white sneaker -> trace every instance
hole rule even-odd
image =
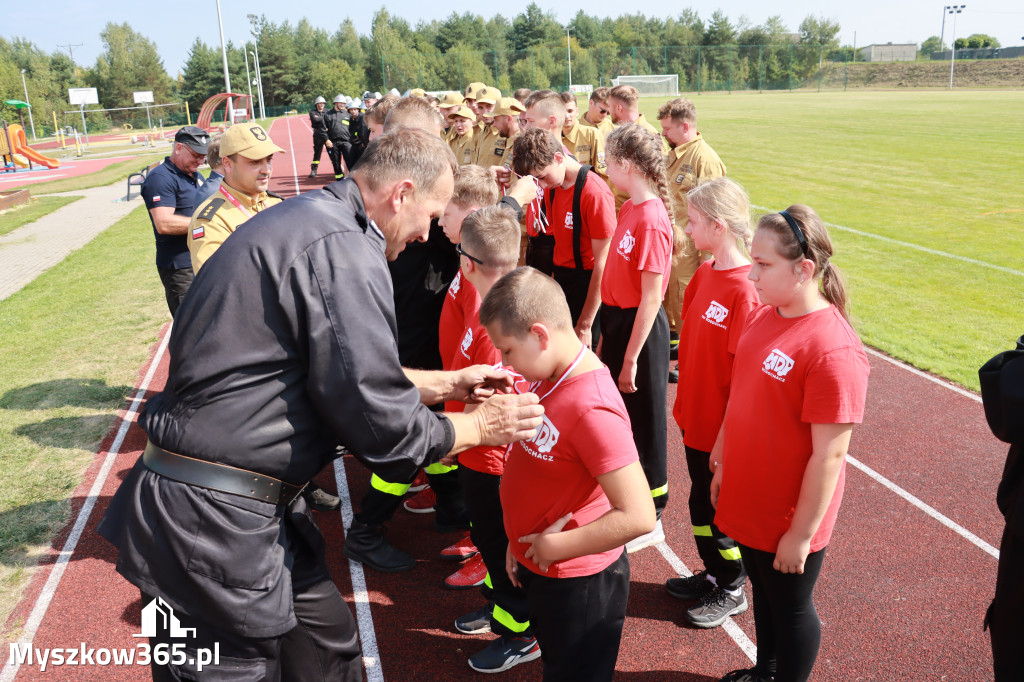
[[[652,531],[633,539],[625,545],[627,553],[632,553],[642,549],[665,541],[665,536],[660,518]]]

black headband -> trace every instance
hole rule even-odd
[[[808,255],[808,244],[805,235],[794,218],[785,210],[784,210],[779,213],[786,221],[790,227],[801,248],[801,251],[805,257]]]

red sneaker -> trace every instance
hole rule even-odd
[[[423,490],[428,484],[428,479],[425,471],[421,469],[407,491],[411,493],[417,493]]]
[[[422,514],[431,513],[435,511],[436,495],[431,487],[428,484],[425,488],[414,496],[408,499],[403,503],[403,507],[408,511],[413,513]]]
[[[440,555],[442,559],[456,561],[461,561],[469,558],[478,555],[479,551],[472,541],[469,533],[466,533],[464,537],[457,542],[441,550]]]
[[[445,586],[454,590],[463,590],[470,589],[483,584],[487,573],[487,569],[481,556],[478,554],[471,558],[457,571],[445,579]]]

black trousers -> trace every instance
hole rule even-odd
[[[158,272],[165,291],[165,296],[170,313],[174,317],[194,278],[194,273],[192,267],[180,268],[158,268]]]
[[[174,614],[184,628],[195,628],[195,636],[182,639],[171,639],[165,629],[150,640],[151,647],[179,642],[185,644],[186,663],[158,665],[154,662],[151,667],[154,682],[173,682],[197,680],[205,682],[288,682],[295,680],[314,682],[361,681],[363,677],[358,630],[352,613],[330,577],[323,553],[322,538],[301,497],[292,506],[288,523],[296,523],[296,532],[290,534],[294,560],[292,568],[293,610],[298,623],[293,629],[278,637],[262,638],[247,638],[217,627],[189,614],[178,612]],[[208,665],[198,672],[196,649],[214,649],[215,645],[220,649],[219,666]],[[153,596],[142,593],[143,605],[149,604]]]
[[[805,562],[804,574],[784,574],[773,569],[775,554],[740,545],[744,562],[752,587],[757,647],[757,669],[762,675],[773,676],[776,682],[802,682],[810,677],[820,647],[821,625],[813,601],[813,591],[824,561],[825,549],[809,554]]]
[[[1024,641],[1024,547],[1024,519],[1018,519],[1012,514],[1007,514],[1007,521],[1000,547],[995,596],[985,621],[990,629],[996,682],[1019,681],[1024,673],[1024,651],[1021,646]]]
[[[508,541],[503,522],[503,513],[499,491],[501,476],[479,472],[460,465],[458,472],[460,483],[471,523],[471,539],[478,549],[488,571],[488,577],[482,588],[484,598],[495,603],[491,619],[492,632],[498,635],[529,636],[529,607],[524,589],[513,586],[506,572],[505,564]]]
[[[534,573],[520,565],[517,575],[528,596],[532,627],[541,649],[544,671],[543,679],[547,682],[599,682],[613,679],[628,600],[630,568],[627,556],[624,550],[619,558],[604,570],[593,575],[573,578],[551,578]]]
[[[746,572],[742,562],[738,545],[733,539],[721,532],[713,520],[715,512],[710,499],[710,486],[713,475],[709,468],[710,453],[694,449],[686,445],[685,450],[691,485],[688,503],[691,522],[699,555],[710,576],[714,577],[718,586],[731,591],[742,587],[746,580]]]
[[[457,525],[465,513],[458,475],[458,469],[442,474],[427,474],[430,485],[438,498],[435,507],[436,521],[443,526]],[[401,484],[401,491],[387,492],[374,487],[371,481],[361,503],[359,511],[355,514],[355,519],[361,523],[369,525],[376,525],[390,521],[401,502],[411,482]]]
[[[332,140],[333,148],[327,150],[333,165],[335,175],[342,174],[341,160],[343,158],[350,172],[355,163],[352,154],[352,144],[348,141],[342,141]]]
[[[322,152],[324,148],[327,138],[323,137],[314,136],[313,141],[313,155],[311,163],[312,166],[318,166],[320,162]]]
[[[553,262],[554,240],[553,235],[543,234],[534,237],[528,237],[527,247],[524,260],[526,265],[534,268],[550,276],[553,274],[554,267]]]
[[[637,361],[636,384],[638,390],[632,394],[620,393],[630,418],[634,440],[654,501],[656,512],[659,518],[668,501],[667,454],[667,372],[669,360],[669,332],[667,318],[663,307],[659,307],[656,317]],[[613,381],[617,381],[622,369],[624,357],[637,313],[637,308],[626,309],[605,305],[602,309],[603,345],[601,358],[608,367]]]
[[[566,297],[574,327],[578,322],[583,311],[593,274],[593,270],[578,270],[574,268],[559,266],[553,266],[553,277],[560,286]],[[600,307],[592,324],[592,346],[595,348],[600,338]]]

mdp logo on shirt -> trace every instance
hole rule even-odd
[[[794,366],[794,360],[778,349],[773,349],[763,363],[763,371],[770,376],[780,381],[785,382],[785,377]]]
[[[573,229],[573,215],[571,211],[566,212],[564,223],[564,228],[571,230]]]
[[[549,453],[557,443],[560,433],[545,414],[542,425],[538,429],[536,436],[530,442],[535,444],[539,453],[544,454]]]
[[[635,245],[635,239],[632,235],[630,230],[627,230],[623,237],[620,241],[617,248],[619,255],[629,262],[630,259],[630,255]]]
[[[473,332],[472,328],[468,328],[463,338],[460,350],[463,355],[468,359],[470,359],[467,351],[468,351],[473,341]]]
[[[459,291],[461,287],[461,269],[456,274],[450,285],[448,292],[454,299]]]
[[[712,300],[703,316],[706,321],[715,326],[725,329],[724,321],[729,314],[729,310],[724,306],[716,301]]]

